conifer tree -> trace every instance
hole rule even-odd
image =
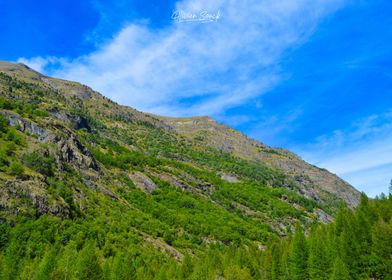
[[[308,256],[308,248],[306,238],[303,231],[301,224],[297,223],[296,229],[293,241],[291,254],[290,255],[290,274],[294,280],[304,280],[308,279],[308,270],[307,266]]]
[[[82,280],[96,280],[103,279],[103,272],[101,268],[95,251],[96,249],[94,243],[90,241],[79,253],[76,265],[76,278]]]
[[[23,280],[29,280],[34,279],[37,273],[40,262],[40,258],[36,258],[32,260],[26,259],[23,269],[18,278],[18,279]]]
[[[392,279],[392,220],[386,223],[381,219],[374,227],[372,231],[372,248],[371,252],[372,272],[372,276],[378,279]]]
[[[329,255],[327,251],[327,247],[326,232],[321,228],[313,231],[308,241],[309,245],[309,252],[308,267],[309,279],[314,280],[328,280],[330,271],[329,270],[330,266]]]
[[[388,192],[389,190],[389,198],[392,199],[392,178],[390,181]]]
[[[6,250],[5,252],[5,256],[2,258],[2,262],[0,272],[0,279],[9,280],[16,279],[17,277],[20,273],[20,269],[21,265],[23,262],[23,251],[20,245],[17,241],[13,240],[9,245]],[[17,260],[19,261],[14,261]]]
[[[132,262],[129,256],[129,254],[125,254],[121,252],[118,252],[114,258],[112,263],[110,279],[115,280],[121,280],[134,279],[135,272],[133,266],[132,267]]]
[[[70,243],[66,245],[62,251],[58,256],[56,267],[53,273],[53,278],[56,279],[72,279],[73,275],[75,271],[75,264],[77,257],[78,254],[76,249],[76,245],[74,242],[70,242]]]
[[[271,270],[271,278],[269,278],[275,280],[278,279],[282,279],[284,274],[284,270],[283,268],[285,265],[283,261],[282,252],[282,247],[280,243],[276,242],[274,243],[273,243],[270,250],[271,250],[272,258],[271,267],[270,272]]]
[[[336,257],[338,258],[335,260],[330,280],[351,280],[350,275],[346,265],[341,259],[340,257]]]
[[[34,279],[38,280],[53,279],[52,275],[53,269],[54,271],[56,260],[56,252],[54,248],[47,248],[46,252],[43,257],[39,265],[35,275]]]

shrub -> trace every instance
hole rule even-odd
[[[3,166],[4,167],[9,165],[9,162],[8,162],[6,153],[4,151],[0,151],[0,170]]]
[[[11,101],[3,97],[0,97],[0,108],[2,109],[6,109],[10,110],[13,109],[13,105]]]
[[[53,157],[49,156],[43,156],[40,152],[36,151],[32,153],[25,155],[23,159],[24,159],[25,164],[30,168],[37,172],[49,177],[53,176],[54,173],[53,168],[55,161]]]
[[[15,161],[12,161],[9,167],[9,174],[13,175],[18,177],[23,175],[24,171],[24,170],[23,166],[19,163]]]
[[[25,142],[23,138],[20,134],[21,133],[17,132],[14,128],[10,129],[9,129],[6,136],[6,139],[15,143],[16,145],[25,146]]]
[[[6,142],[1,149],[1,150],[4,154],[4,156],[9,156],[13,155],[16,150],[16,146],[14,142]]]
[[[9,124],[8,120],[2,115],[0,113],[0,133],[4,133],[7,132],[8,128],[8,124]]]

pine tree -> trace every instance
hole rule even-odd
[[[344,260],[352,280],[353,279],[358,279],[359,275],[358,271],[359,267],[359,259],[357,242],[356,237],[353,230],[348,227],[343,230],[343,231],[340,237],[340,241],[339,256],[342,260]]]
[[[21,245],[16,241],[12,241],[7,248],[5,252],[5,254],[2,260],[2,263],[0,271],[0,279],[9,280],[14,279],[18,278],[17,277],[20,273],[21,266],[23,262],[23,249]]]
[[[98,261],[97,254],[96,256],[95,250],[96,250],[94,242],[88,242],[86,246],[79,252],[77,261],[76,266],[76,273],[77,279],[84,280],[94,280],[103,279],[103,272]]]
[[[263,254],[262,255],[262,261],[261,259],[262,265],[262,279],[273,279],[272,274],[273,257],[272,254],[271,250],[268,246],[267,248]]]
[[[56,254],[55,249],[51,248],[52,249],[47,248],[46,252],[43,257],[40,263],[39,264],[38,269],[36,272],[34,279],[41,280],[50,279],[54,278],[51,275],[55,267],[56,259]]]
[[[270,250],[271,250],[272,259],[270,271],[270,279],[276,280],[278,279],[282,279],[284,274],[284,267],[285,265],[283,261],[283,255],[282,251],[283,251],[281,243],[277,242],[276,242],[274,243],[273,243]],[[268,276],[267,279],[269,279]]]
[[[76,249],[76,245],[74,242],[70,242],[67,246],[65,246],[61,253],[58,256],[56,267],[53,273],[53,278],[56,279],[72,279],[75,272],[75,265],[77,258],[78,253]]]
[[[291,275],[294,280],[304,280],[308,279],[307,260],[308,262],[308,250],[306,238],[303,231],[301,225],[297,222],[296,230],[293,241],[291,254],[290,255],[290,269]]]
[[[8,127],[8,123],[9,123],[7,119],[2,115],[0,115],[0,134],[3,133],[5,133],[7,131]]]
[[[134,279],[135,272],[132,263],[131,259],[129,258],[129,254],[125,254],[121,252],[118,252],[114,258],[113,260],[111,272],[110,279],[115,280],[121,280]]]
[[[357,271],[360,276],[365,277],[369,274],[369,269],[370,257],[369,253],[371,250],[371,224],[369,219],[375,219],[375,218],[369,205],[369,201],[367,196],[362,192],[360,203],[355,214],[355,225],[354,229],[356,251],[357,256],[356,257],[357,261],[356,266],[358,267]]]
[[[36,273],[40,264],[40,259],[38,258],[33,259],[35,260],[26,260],[22,271],[18,278],[18,279],[23,280],[30,280],[36,278]]]
[[[327,280],[329,277],[329,270],[330,266],[329,255],[327,251],[327,246],[326,233],[323,227],[319,229],[314,230],[309,238],[309,252],[308,267],[309,279],[314,280]]]
[[[389,189],[389,197],[392,198],[392,179],[390,180]]]
[[[351,280],[350,275],[346,265],[341,259],[339,256],[335,261],[333,268],[332,274],[331,275],[330,280]]]
[[[380,220],[374,227],[372,231],[372,250],[371,254],[372,266],[372,276],[378,279],[392,279],[392,225],[392,221],[385,223],[384,221]]]

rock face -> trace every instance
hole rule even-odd
[[[83,169],[91,169],[97,172],[101,171],[99,166],[89,150],[82,144],[72,132],[68,130],[64,130],[66,136],[62,137],[57,136],[52,140],[58,146],[60,153],[60,159],[59,157],[60,162],[64,162],[71,163],[75,164],[78,168]]]
[[[129,177],[132,181],[136,187],[143,191],[147,193],[152,193],[157,187],[155,183],[146,175],[140,172],[134,172],[130,174],[129,173]]]
[[[44,141],[48,138],[48,133],[42,128],[36,124],[30,121],[24,119],[18,115],[14,113],[3,110],[0,110],[0,114],[1,114],[6,118],[7,118],[11,126],[15,126],[20,128],[21,131],[27,133],[37,136],[40,141]]]
[[[81,116],[73,116],[63,111],[57,110],[58,109],[54,109],[49,112],[53,117],[62,121],[66,123],[70,123],[75,130],[84,129],[88,132],[91,132],[91,128],[89,124],[87,119]]]
[[[38,140],[42,142],[50,142],[55,143],[58,147],[60,152],[59,161],[60,162],[74,163],[79,169],[91,169],[98,172],[101,171],[99,166],[89,150],[83,145],[71,131],[64,127],[56,127],[57,130],[61,130],[62,135],[60,136],[48,132],[36,124],[30,121],[24,119],[18,115],[7,111],[0,111],[0,114],[4,115],[8,119],[11,126],[19,127],[22,132],[28,133],[37,136]]]
[[[65,218],[69,218],[69,207],[62,199],[56,200],[50,199],[47,192],[46,184],[38,178],[26,180],[25,181],[19,180],[0,180],[0,209],[5,210],[10,213],[19,214],[24,214],[31,213],[30,215],[48,214]]]
[[[164,173],[152,173],[161,180],[166,182],[175,187],[185,190],[190,190],[191,188],[191,187],[182,181],[178,179],[171,175]]]
[[[328,214],[323,211],[324,210],[318,209],[314,209],[314,212],[317,217],[318,220],[323,223],[326,224],[334,220],[333,219],[329,214]]]

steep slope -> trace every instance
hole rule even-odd
[[[4,226],[0,226],[0,247],[7,243],[7,225],[13,226],[27,241],[38,236],[50,244],[75,245],[77,249],[92,245],[84,240],[95,240],[104,260],[110,260],[114,251],[127,248],[143,257],[162,260],[162,255],[179,260],[188,255],[200,256],[213,244],[220,246],[248,246],[260,248],[269,240],[290,233],[298,221],[307,227],[318,222],[329,222],[343,200],[352,207],[357,204],[359,194],[353,188],[325,170],[310,166],[289,152],[268,147],[208,118],[174,119],[145,114],[134,109],[116,104],[86,86],[73,82],[47,77],[30,69],[25,65],[0,62],[0,218]],[[28,253],[25,245],[21,250],[21,256],[43,256],[45,246],[30,248]],[[38,230],[46,227],[52,230]]]
[[[272,168],[275,168],[290,176],[300,187],[302,193],[314,198],[328,201],[331,194],[344,199],[351,207],[355,207],[359,201],[359,192],[340,178],[324,169],[308,164],[299,157],[289,151],[283,149],[270,147],[250,138],[235,130],[222,124],[215,122],[212,118],[206,117],[182,118],[177,118],[159,117],[165,122],[174,128],[180,134],[214,148],[222,150],[244,159],[257,161],[265,164]]]

